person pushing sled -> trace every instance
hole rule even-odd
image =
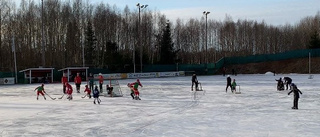
[[[137,79],[137,81],[133,83],[128,83],[127,85],[131,90],[131,94],[130,94],[132,98],[133,99],[137,100],[141,100],[139,96],[138,86],[139,88],[139,86],[143,87],[142,84],[141,84],[139,79]]]

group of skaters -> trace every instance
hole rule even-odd
[[[281,78],[281,77],[278,79],[276,79],[277,83],[277,90],[280,91],[285,90],[290,90],[290,92],[288,92],[288,96],[289,95],[292,93],[294,93],[293,105],[292,109],[298,109],[298,101],[300,97],[300,93],[301,94],[303,93],[298,89],[296,84],[292,83],[292,79],[289,77],[285,77]],[[284,85],[286,85],[286,89],[285,89]]]
[[[303,93],[298,89],[296,84],[292,83],[292,79],[289,77],[284,77],[277,80],[276,78],[277,83],[278,81],[277,88],[278,91],[283,90],[285,89],[285,86],[283,85],[286,85],[286,91],[290,89],[290,93],[289,91],[288,94],[289,96],[292,92],[294,95],[293,105],[292,109],[298,109],[298,101],[300,97],[300,95],[298,95]],[[236,92],[236,88],[237,84],[235,79],[232,80],[230,76],[230,75],[227,76],[227,80],[226,93],[227,93],[229,86],[230,88],[232,93]],[[191,91],[193,91],[193,87],[195,84],[195,88],[196,92],[198,90],[198,86],[199,82],[198,82],[196,74],[193,74],[191,79],[192,83],[191,87]]]
[[[88,97],[89,99],[93,97],[94,99],[93,103],[96,104],[96,102],[100,105],[101,101],[99,97],[100,93],[103,93],[103,82],[104,78],[100,72],[98,77],[99,85],[100,86],[94,84],[94,78],[92,74],[93,73],[90,73],[88,78],[88,82],[83,92],[86,94],[81,98],[85,98]],[[61,79],[61,82],[63,86],[63,95],[58,99],[62,99],[65,95],[69,101],[73,99],[73,88],[69,82],[67,77],[64,73]],[[141,100],[139,96],[138,86],[142,86],[139,79],[138,78],[137,81],[132,83],[128,83],[129,88],[130,86],[131,91],[131,95],[133,99]],[[74,81],[76,88],[76,92],[80,94],[80,88],[82,81],[82,79],[79,72],[77,75],[74,79]],[[46,101],[46,97],[45,94],[47,95],[44,89],[44,84],[42,84],[42,85],[34,89],[37,90],[37,100],[39,99],[39,95],[42,95]],[[113,88],[112,86],[107,84],[106,89],[108,93],[112,98],[113,94]]]

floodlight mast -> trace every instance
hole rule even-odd
[[[140,39],[141,41],[140,34],[140,24],[141,18],[140,14],[142,9],[144,9],[149,5],[142,5],[139,3],[137,3],[136,6],[138,7],[139,13],[138,26],[138,30],[137,28],[138,32],[138,44],[140,47],[140,70],[142,74],[143,65],[142,67],[143,63],[142,59],[143,57],[142,58],[143,54],[143,46],[141,44]],[[135,67],[135,65],[133,66]],[[135,68],[133,69],[135,70]],[[135,59],[134,60],[135,62]]]
[[[204,11],[203,14],[205,15],[206,21],[205,25],[206,29],[206,33],[205,37],[206,37],[205,39],[206,43],[205,56],[205,61],[207,67],[208,61],[207,53],[208,55],[207,51],[207,15],[211,13],[207,11]],[[207,68],[206,69],[207,71]]]

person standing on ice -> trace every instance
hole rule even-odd
[[[227,81],[226,92],[227,94],[227,90],[229,86],[230,86],[230,87],[232,91],[231,79],[229,74],[227,77]]]
[[[286,90],[288,90],[288,85],[291,85],[292,81],[293,80],[289,77],[284,77],[283,79],[286,84]],[[290,89],[291,91],[291,86]]]
[[[300,99],[299,93],[302,94],[302,93],[297,87],[293,82],[291,85],[292,89],[288,94],[289,96],[291,92],[292,93],[293,91],[294,95],[293,105],[292,109],[298,109],[298,103],[299,97]]]
[[[71,85],[67,82],[65,83],[66,87],[66,92],[68,96],[67,99],[69,99],[69,101],[73,99],[72,94],[73,93],[73,89]]]
[[[80,87],[82,80],[80,74],[81,73],[77,73],[77,75],[74,79],[74,80],[76,87],[77,93],[80,93]]]
[[[68,82],[68,79],[65,73],[63,73],[63,75],[61,79],[61,83],[63,84],[63,94],[66,94],[66,88],[65,83]]]
[[[194,73],[192,76],[192,80],[191,78],[192,82],[191,91],[193,91],[193,87],[195,84],[195,89],[197,92],[198,88],[198,82],[196,74]]]
[[[139,88],[139,86],[143,87],[142,84],[141,84],[139,79],[137,79],[137,81],[133,83],[131,83],[129,87],[132,87],[133,90],[135,95],[134,99],[139,100],[141,100],[139,96],[138,86]]]
[[[99,95],[100,93],[98,89],[98,86],[95,86],[95,89],[93,91],[94,102],[92,103],[96,104],[95,100],[96,101],[97,99],[97,103],[100,104],[101,100],[99,99]]]
[[[104,78],[100,72],[98,77],[99,81],[99,85],[100,93],[104,92],[103,91],[103,84]]]
[[[94,78],[92,73],[90,73],[88,77],[88,81],[87,85],[89,85],[89,88],[92,92],[94,88],[94,86],[93,88],[94,82]]]
[[[34,91],[38,90],[37,91],[37,99],[38,101],[38,97],[40,93],[44,98],[46,101],[46,98],[44,94],[45,92],[44,88],[44,84],[42,84],[42,85],[36,88],[35,89]]]
[[[231,89],[232,93],[235,92],[236,92],[236,87],[237,85],[234,78],[233,81],[231,85]]]

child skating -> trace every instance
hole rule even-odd
[[[139,86],[143,87],[142,84],[141,84],[139,79],[137,79],[137,81],[133,83],[129,84],[129,86],[131,90],[131,93],[133,90],[135,97],[134,95],[133,99],[140,100],[141,100],[139,96],[138,86],[139,88]],[[131,95],[132,97],[132,92]]]
[[[292,109],[298,109],[298,103],[299,97],[300,99],[299,93],[302,94],[302,93],[297,87],[293,82],[291,85],[292,89],[288,94],[289,96],[291,92],[292,93],[293,91],[294,95],[293,105]]]
[[[67,98],[69,101],[73,99],[72,95],[73,91],[73,89],[71,85],[67,82],[65,84],[66,86],[66,90]]]
[[[89,87],[87,86],[89,85],[85,85],[85,91],[84,89],[85,96],[81,97],[84,98],[88,96],[90,100],[91,96],[91,91]]]
[[[99,99],[99,95],[100,93],[98,89],[98,86],[95,86],[95,89],[93,91],[94,102],[92,103],[96,104],[96,99],[97,101],[97,103],[100,104],[101,100]]]
[[[40,93],[44,98],[46,101],[46,98],[44,94],[45,92],[44,88],[44,84],[42,84],[42,85],[36,88],[35,89],[34,91],[38,90],[37,91],[37,99],[38,101],[38,97]]]

